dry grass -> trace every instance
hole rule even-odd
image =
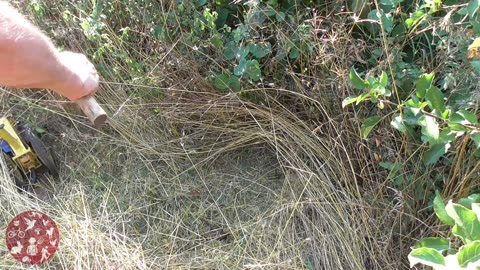
[[[270,87],[252,87],[250,91],[260,98],[260,102],[247,101],[236,94],[219,93],[205,81],[202,66],[180,52],[174,45],[154,44],[145,52],[141,52],[147,71],[145,77],[131,78],[117,58],[97,59],[97,64],[103,66],[104,83],[97,96],[111,116],[109,125],[101,130],[92,130],[73,105],[62,102],[50,94],[30,92],[2,93],[2,111],[47,127],[50,144],[57,157],[61,172],[59,179],[45,179],[37,194],[18,194],[8,176],[3,163],[0,189],[1,229],[5,229],[7,221],[22,210],[37,209],[49,214],[60,225],[61,243],[57,256],[39,269],[398,269],[406,267],[405,259],[409,249],[405,237],[410,227],[404,224],[405,212],[403,194],[388,183],[384,173],[377,171],[369,146],[357,136],[358,127],[351,114],[343,113],[339,108],[340,100],[349,90],[346,77],[350,63],[359,55],[350,55],[349,48],[362,46],[353,42],[346,24],[336,19],[335,30],[327,31],[327,36],[317,40],[320,59],[313,59],[312,72],[308,75],[291,72],[291,82]],[[59,21],[48,21],[66,47],[82,51],[90,47],[77,25]],[[0,267],[12,269],[26,269],[12,259],[1,241],[0,248]],[[135,48],[119,43],[118,32],[108,29],[110,37],[119,53],[136,55]]]

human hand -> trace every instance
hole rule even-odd
[[[84,54],[66,51],[58,53],[58,58],[63,68],[63,74],[59,74],[61,77],[58,84],[51,89],[71,100],[77,100],[83,97],[93,95],[97,91],[99,84],[99,76],[94,66],[87,58]]]

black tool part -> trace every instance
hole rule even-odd
[[[29,126],[25,125],[22,121],[18,121],[15,126],[20,135],[21,139],[23,140],[27,147],[31,147],[34,153],[36,154],[40,161],[47,169],[52,176],[57,177],[58,175],[58,169],[52,156],[48,151],[46,147],[40,138],[34,132]],[[36,175],[30,174],[29,179],[36,181]]]
[[[36,136],[30,127],[26,127],[21,134],[25,140],[28,145],[29,145],[40,160],[40,161],[48,170],[52,176],[57,177],[58,175],[58,169],[51,154],[48,152],[46,147],[40,138]]]
[[[23,172],[18,166],[9,154],[3,153],[3,154],[7,167],[10,177],[14,180],[17,187],[22,190],[26,190],[30,184],[29,181],[26,176]]]

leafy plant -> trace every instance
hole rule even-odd
[[[434,74],[432,73],[421,75],[418,79],[415,86],[415,94],[410,95],[410,98],[397,104],[387,99],[391,95],[391,91],[387,88],[388,82],[388,76],[384,71],[379,78],[370,77],[366,79],[362,79],[352,67],[350,74],[350,81],[355,88],[363,90],[360,95],[348,97],[341,103],[343,107],[352,104],[358,104],[365,101],[370,101],[378,105],[379,109],[384,109],[386,104],[395,105],[398,112],[394,114],[393,118],[391,122],[391,126],[405,135],[413,137],[420,137],[421,141],[429,145],[429,149],[424,153],[423,158],[426,165],[430,165],[435,163],[446,153],[455,139],[465,135],[469,136],[475,143],[477,148],[480,148],[480,131],[477,118],[474,112],[464,109],[458,109],[451,106],[446,102],[444,94],[440,89],[433,84]],[[381,122],[382,118],[378,116],[373,116],[363,121],[361,129],[362,138],[366,138],[377,124]],[[415,131],[420,128],[421,134]]]
[[[438,192],[437,193],[434,202],[434,209],[437,216],[441,222],[448,226],[452,227],[452,234],[460,239],[463,244],[458,250],[452,248],[453,244],[449,239],[438,237],[429,237],[423,239],[413,247],[408,257],[411,268],[418,263],[438,269],[447,269],[451,270],[462,269],[478,269],[480,266],[480,195],[476,194],[460,199],[458,203],[454,203],[450,200],[446,206]]]

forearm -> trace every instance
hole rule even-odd
[[[62,80],[61,76],[66,76],[64,67],[60,61],[55,47],[49,39],[32,25],[21,15],[6,3],[0,0],[0,84],[8,86],[19,87],[46,88],[54,89],[59,87]]]

